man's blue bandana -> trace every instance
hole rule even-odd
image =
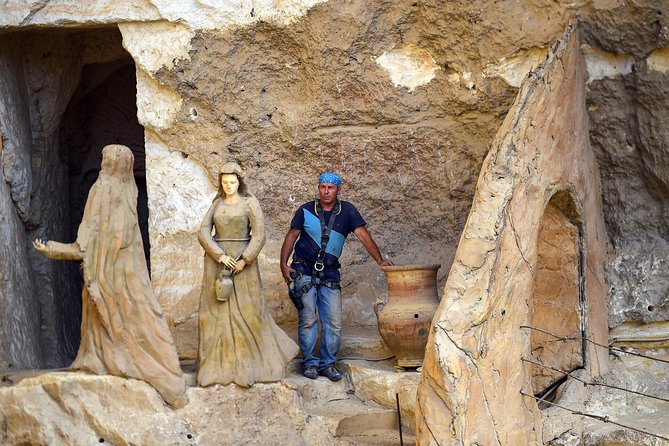
[[[319,183],[327,183],[332,184],[338,187],[340,186],[342,181],[340,176],[338,174],[330,172],[325,172],[320,175],[319,179]]]

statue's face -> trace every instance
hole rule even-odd
[[[113,175],[126,178],[132,169],[133,157],[131,152],[127,147],[116,145],[109,145],[104,148],[102,152],[102,160],[100,174]]]
[[[237,193],[239,186],[239,181],[236,174],[222,174],[221,177],[221,184],[224,194],[228,197]]]
[[[339,187],[333,184],[329,183],[320,183],[318,188],[319,192],[319,198],[323,206],[328,206],[334,204],[339,190]]]

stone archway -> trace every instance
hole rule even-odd
[[[554,195],[548,204],[540,221],[537,243],[537,265],[535,275],[535,282],[530,315],[531,326],[535,329],[530,332],[530,343],[531,361],[528,365],[534,395],[544,395],[551,392],[566,376],[562,371],[572,371],[585,365],[585,346],[581,340],[584,329],[583,309],[585,296],[582,292],[582,246],[579,223],[573,220],[579,216],[574,212],[573,198],[566,192]],[[573,338],[570,340],[560,340],[555,336]]]

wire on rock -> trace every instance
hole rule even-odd
[[[521,361],[525,362],[561,373],[573,379],[582,383],[587,386],[598,386],[610,388],[615,389],[650,398],[669,403],[669,399],[667,399],[637,391],[613,385],[603,383],[589,382],[577,377],[570,372],[549,366],[532,360],[521,357]]]
[[[535,399],[567,411],[575,415],[582,416],[598,420],[603,422],[608,423],[643,434],[669,441],[669,437],[662,436],[662,435],[650,432],[614,421],[607,416],[591,414],[571,409],[556,403],[541,399],[533,395],[525,393],[521,390],[521,395]]]
[[[631,355],[648,359],[655,361],[664,363],[669,364],[669,360],[667,360],[650,356],[630,351],[628,351],[615,347],[598,343],[590,339],[576,336],[559,336],[542,329],[525,325],[521,325],[520,328],[523,329],[528,329],[540,332],[548,335],[558,340],[565,341],[570,341],[575,340],[586,341],[600,347],[606,348],[612,351]]]

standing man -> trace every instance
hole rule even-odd
[[[281,250],[280,263],[282,275],[289,285],[294,279],[293,293],[302,304],[302,308],[298,310],[298,329],[299,345],[303,355],[303,376],[316,380],[319,374],[327,377],[332,381],[338,381],[343,377],[335,367],[336,355],[339,348],[342,323],[342,311],[339,260],[347,234],[353,232],[374,260],[381,266],[393,265],[392,261],[383,259],[377,245],[366,228],[366,222],[353,204],[337,199],[342,180],[339,175],[327,172],[319,177],[318,198],[301,206],[294,215],[290,229],[286,235]],[[317,310],[321,323],[320,358],[314,353],[318,335]],[[292,263],[288,266],[288,260],[294,249]]]

